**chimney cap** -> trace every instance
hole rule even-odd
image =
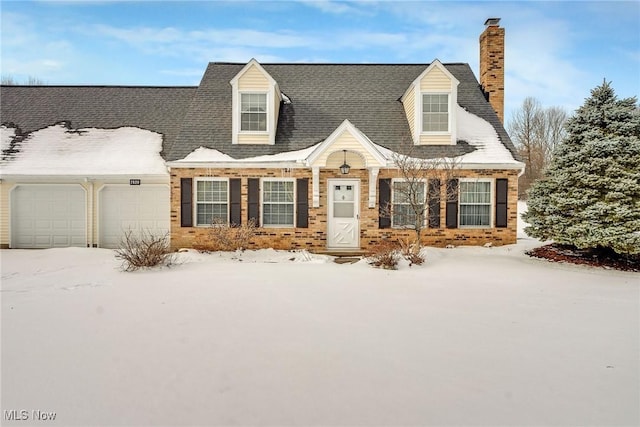
[[[501,18],[489,18],[485,21],[484,25],[487,26],[499,26],[499,23]]]

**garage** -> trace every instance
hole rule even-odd
[[[169,219],[170,193],[168,185],[105,185],[99,192],[99,215],[98,219],[99,239],[99,246],[105,248],[117,248],[126,230],[132,230],[138,234],[142,231],[152,233],[156,235],[163,235],[169,231]]]
[[[42,185],[22,184],[13,188],[10,195],[11,211],[11,248],[45,248],[77,246],[82,247],[87,245],[86,224],[86,190],[79,184],[59,185]]]

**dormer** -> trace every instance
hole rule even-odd
[[[415,145],[456,145],[456,131],[457,89],[459,82],[446,68],[439,60],[435,59],[411,84],[404,94],[401,99],[411,131],[413,141]]]
[[[277,122],[282,95],[278,87],[277,83],[255,59],[251,59],[247,65],[230,81],[232,88],[232,144],[275,144]]]

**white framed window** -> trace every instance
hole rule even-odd
[[[391,217],[392,221],[392,227],[397,228],[415,228],[416,222],[420,221],[424,224],[426,205],[426,181],[416,181],[392,180],[392,181],[392,213]]]
[[[229,223],[229,188],[228,179],[222,178],[195,178],[195,202],[196,206],[195,213],[195,226],[209,226],[218,221],[225,223]]]
[[[422,93],[422,133],[433,132],[449,132],[449,94],[443,93]]]
[[[240,93],[240,131],[247,132],[267,132],[267,93]]]
[[[295,215],[295,179],[273,178],[263,178],[261,183],[262,219],[262,225],[266,227],[293,227]]]
[[[488,179],[480,180],[460,180],[459,185],[459,223],[461,227],[491,227],[492,197],[492,180]]]

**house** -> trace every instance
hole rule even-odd
[[[113,246],[126,228],[170,230],[172,248],[201,246],[214,221],[236,224],[257,223],[253,247],[304,248],[317,252],[368,250],[383,239],[396,239],[413,233],[399,218],[384,213],[386,205],[401,210],[404,202],[398,195],[401,184],[395,160],[400,153],[417,158],[453,160],[455,168],[447,179],[428,177],[423,187],[429,191],[424,245],[516,243],[517,181],[524,167],[502,124],[504,103],[504,30],[497,19],[491,19],[480,37],[480,84],[468,64],[433,62],[426,64],[262,64],[254,59],[245,64],[210,63],[198,88],[2,87],[2,145],[0,244],[12,247],[75,245]],[[29,163],[30,149],[44,166]],[[72,161],[65,153],[70,150],[76,155]],[[68,234],[75,227],[78,232],[72,239]],[[72,202],[71,187],[79,194]],[[73,221],[70,207],[77,206]]]

